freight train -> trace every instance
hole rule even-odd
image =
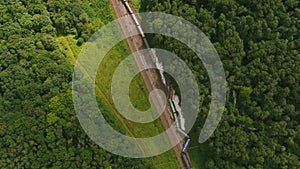
[[[186,152],[189,144],[190,144],[191,140],[185,132],[180,128],[178,119],[177,114],[178,113],[172,99],[169,99],[168,101],[170,105],[172,112],[173,113],[176,126],[178,132],[184,135],[187,139],[181,151],[181,156],[185,165],[185,167],[188,169],[192,169],[191,164],[187,156]],[[138,31],[143,39],[144,43],[145,41],[146,48],[150,50],[150,48],[150,47],[146,39],[145,35],[137,18],[137,17],[130,6],[127,0],[122,0],[122,1],[125,6],[125,7],[131,16],[132,19],[138,30]],[[149,53],[153,55],[154,54],[150,51],[148,52],[151,52]],[[155,60],[153,58],[153,60],[155,64]]]
[[[145,34],[141,26],[136,14],[133,11],[127,0],[122,0],[123,3],[125,7],[129,13],[136,26],[137,29],[143,40],[146,47],[146,49],[148,49],[152,60],[154,64],[155,62],[156,64],[156,59],[154,58],[156,58],[151,49],[150,48],[149,44],[145,36]]]
[[[127,1],[128,0],[122,0],[126,8],[131,16],[132,20],[133,18],[134,23],[136,26],[138,30],[138,31],[142,37],[143,38],[145,38],[145,35],[136,16],[132,9]]]

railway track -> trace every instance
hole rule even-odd
[[[147,64],[154,64],[146,60],[142,54],[143,53],[137,52],[142,49],[145,44],[147,49],[149,47],[148,43],[144,44],[144,42],[141,36],[137,35],[126,39],[131,51],[135,54],[134,58],[136,63],[140,70],[150,66]],[[164,86],[156,70],[147,70],[141,72],[142,77],[146,85],[148,91],[150,92],[154,89],[159,88],[159,86]],[[121,0],[109,0],[112,4],[117,18],[129,15],[127,10]],[[129,16],[126,23],[119,23],[125,36],[137,31],[138,31],[134,20]],[[169,109],[165,109],[160,118],[165,129],[168,129],[172,125],[174,125],[170,115]],[[182,158],[181,151],[183,147],[184,141],[180,142],[182,143],[176,145],[173,149],[175,152],[176,157],[179,163],[181,168],[186,168],[184,164],[184,158]],[[163,100],[160,95],[153,94],[151,99],[155,106],[160,108],[157,108],[158,110],[163,106],[161,102]],[[176,133],[173,135],[168,134],[170,142],[177,141],[179,137],[175,136]],[[152,58],[153,53],[149,52],[149,53]],[[186,158],[189,159],[189,155],[186,155]],[[167,93],[169,91],[164,91]]]

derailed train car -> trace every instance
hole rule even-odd
[[[186,168],[189,169],[193,168],[192,167],[190,162],[186,154],[184,153],[182,153],[182,158]]]
[[[182,153],[185,153],[191,141],[191,140],[192,139],[188,138],[185,143],[182,150]]]
[[[177,111],[175,107],[174,103],[172,99],[168,99],[169,104],[173,113],[177,113]]]

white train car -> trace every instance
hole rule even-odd
[[[141,27],[136,15],[135,14],[131,14],[133,20],[135,24],[136,25],[139,32],[143,38],[145,37],[144,33]]]

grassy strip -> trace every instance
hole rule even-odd
[[[76,49],[75,51],[74,46],[78,47],[76,45],[76,41],[71,35],[65,37],[63,36],[61,36],[57,38],[56,37],[56,41],[59,47],[60,51],[62,51],[67,57],[68,55],[67,59],[73,66],[76,62],[76,57],[78,53],[76,53]],[[73,49],[70,47],[73,46]],[[73,45],[74,42],[75,44],[75,45]]]
[[[190,145],[188,151],[192,165],[193,168],[202,169],[202,168],[206,168],[205,165],[206,160],[209,155],[210,154],[208,149],[207,148],[207,143],[200,144],[198,143],[198,139],[200,131],[199,129],[195,132],[190,132],[190,136],[192,140]]]
[[[98,96],[100,96],[103,105],[105,109],[113,115],[117,122],[123,126],[125,130],[127,135],[137,137],[148,137],[156,135],[164,131],[164,129],[159,119],[151,123],[145,124],[140,124],[129,121],[124,118],[117,112],[113,106],[113,102],[111,96],[110,86],[113,74],[115,70],[118,65],[127,55],[130,51],[126,43],[122,42],[112,49],[103,60],[99,67],[99,69],[96,82],[97,86],[96,92]],[[133,79],[129,90],[130,94],[131,100],[136,107],[141,110],[147,110],[150,105],[148,99],[148,93],[146,89],[145,85],[140,74]],[[76,41],[72,35],[64,37],[58,37],[57,41],[61,50],[68,56],[68,60],[73,64],[75,63],[76,59],[80,52],[81,47],[76,46]],[[172,149],[164,154],[154,157],[146,159],[154,168],[168,167],[169,168],[178,168],[179,166],[174,153]]]
[[[189,150],[188,151],[193,168],[202,169],[206,168],[205,165],[206,162],[208,157],[210,156],[210,154],[207,148],[207,146],[208,145],[204,144],[199,145],[198,141],[197,144],[192,144]],[[198,140],[196,139],[195,139],[193,140]]]
[[[126,43],[122,43],[117,45],[105,56],[100,65],[98,71],[96,81],[97,86],[99,86],[102,91],[111,104],[113,106],[113,101],[111,97],[111,84],[113,75],[115,70],[122,60],[126,57],[129,52],[129,47],[123,48]],[[154,136],[165,130],[161,124],[160,120],[156,120],[154,123],[140,124],[129,121],[123,118],[119,120],[125,121],[126,125],[135,137],[147,137]],[[148,94],[144,83],[141,76],[137,76],[131,83],[130,88],[131,99],[133,103],[139,106],[139,109],[145,110],[148,109],[150,104],[148,100]],[[113,114],[120,114],[116,110]],[[133,94],[138,95],[133,98]],[[135,101],[135,98],[140,99]]]
[[[135,108],[136,107],[138,110],[142,111],[146,111],[151,106],[148,100],[149,96],[149,94],[143,82],[143,80],[141,74],[137,74],[132,80],[132,83],[129,89],[129,94],[131,101],[131,102]]]
[[[200,151],[198,147],[192,147],[192,148],[188,150],[188,151],[191,161],[193,168],[201,169],[202,168],[206,168],[203,166],[201,166],[203,160],[201,159],[201,155]]]

